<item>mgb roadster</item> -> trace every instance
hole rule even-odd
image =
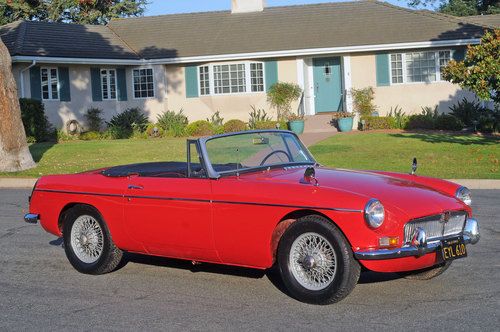
[[[37,182],[30,197],[30,210],[24,220],[29,223],[40,223],[46,231],[64,239],[64,249],[69,261],[75,269],[83,273],[96,275],[115,271],[125,252],[261,269],[276,268],[289,294],[300,301],[317,304],[334,303],[346,297],[356,285],[362,268],[379,272],[395,272],[414,279],[429,279],[444,272],[454,260],[467,256],[467,245],[479,241],[478,223],[472,216],[470,191],[466,188],[444,180],[410,174],[325,168],[319,165],[294,133],[280,130],[259,130],[233,133],[187,140],[187,162],[161,162],[134,164],[94,170],[78,174],[43,176]]]

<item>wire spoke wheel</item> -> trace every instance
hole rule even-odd
[[[98,221],[93,217],[89,215],[81,215],[74,222],[71,229],[71,246],[75,255],[84,263],[91,264],[99,260],[103,252],[104,244],[104,233]]]
[[[328,287],[333,281],[335,277],[337,268],[337,258],[332,245],[326,238],[317,233],[309,232],[298,236],[292,244],[290,249],[289,260],[289,266],[294,277],[301,286],[309,290],[322,290]]]

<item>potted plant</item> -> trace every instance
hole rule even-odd
[[[354,114],[353,113],[345,112],[337,112],[331,117],[333,117],[333,121],[335,121],[339,130],[339,131],[344,132],[352,131]]]
[[[304,129],[304,120],[302,115],[291,113],[292,103],[300,98],[302,94],[302,89],[296,84],[283,82],[279,82],[272,85],[267,92],[268,103],[277,110],[277,117],[278,121],[287,120],[290,130],[291,130],[298,134],[302,133]]]

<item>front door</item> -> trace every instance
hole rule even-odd
[[[315,109],[316,113],[343,111],[342,76],[340,57],[333,57],[331,58],[321,58],[313,59],[313,71],[315,95]]]

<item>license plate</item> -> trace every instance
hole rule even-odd
[[[465,257],[467,256],[466,246],[463,241],[463,238],[460,237],[458,238],[447,239],[442,241],[442,255],[444,260],[447,261]]]

